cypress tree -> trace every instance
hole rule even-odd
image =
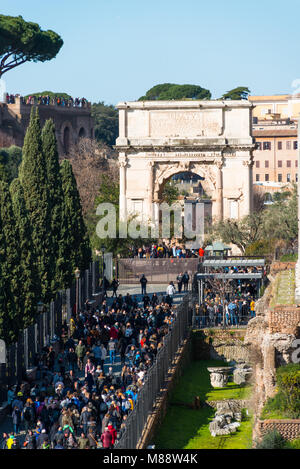
[[[25,328],[35,322],[37,311],[37,304],[41,297],[41,289],[36,255],[32,240],[32,228],[29,220],[29,216],[26,208],[23,190],[19,179],[14,179],[10,186],[10,190],[15,223],[18,234],[20,253],[20,264],[21,270],[20,275],[20,279],[22,287],[20,294],[22,294],[22,305],[24,326]]]
[[[60,170],[62,181],[62,187],[64,196],[63,207],[63,215],[64,221],[63,226],[62,239],[64,243],[64,251],[67,257],[68,264],[64,274],[64,281],[65,285],[71,285],[74,278],[74,272],[77,266],[82,271],[88,268],[91,261],[91,250],[88,236],[82,213],[82,208],[79,194],[75,178],[73,173],[71,164],[68,160],[64,160],[61,165]]]
[[[19,331],[23,329],[22,293],[20,255],[20,246],[17,227],[16,229],[8,183],[0,180],[0,337],[4,339],[6,343],[12,343],[17,340]]]
[[[51,286],[53,292],[57,291],[61,286],[62,289],[62,276],[65,266],[65,262],[63,248],[64,245],[61,239],[62,231],[62,222],[63,196],[59,160],[55,130],[55,126],[52,119],[48,119],[45,124],[42,131],[42,141],[43,149],[46,165],[48,191],[50,215],[51,241],[53,259],[55,260],[52,264],[51,281],[52,279]]]
[[[51,244],[51,225],[49,199],[47,180],[47,171],[45,159],[42,146],[41,131],[38,109],[32,108],[30,122],[25,135],[23,150],[23,157],[19,174],[20,179],[24,192],[25,203],[27,208],[32,229],[32,238],[38,261],[38,268],[42,290],[42,298],[45,303],[49,302],[53,296],[51,289],[51,275],[53,271],[53,263],[55,261]]]

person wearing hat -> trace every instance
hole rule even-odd
[[[12,420],[13,424],[14,432],[15,435],[19,433],[20,426],[21,422],[21,411],[18,406],[15,405],[13,409],[12,416]]]

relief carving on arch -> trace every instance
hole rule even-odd
[[[212,196],[216,188],[216,174],[217,168],[213,165],[207,164],[203,164],[191,161],[185,161],[179,161],[174,164],[166,163],[156,163],[154,169],[155,167],[154,180],[154,193],[158,194],[163,183],[172,176],[181,172],[185,172],[189,171],[198,175],[205,178],[201,183],[205,191],[208,195]]]

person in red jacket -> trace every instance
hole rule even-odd
[[[200,263],[201,262],[202,262],[204,258],[204,254],[205,252],[201,246],[198,252],[199,256]]]
[[[113,446],[117,437],[117,432],[115,428],[113,426],[111,422],[109,422],[107,427],[109,432],[111,433],[112,437],[112,444]]]
[[[108,427],[105,427],[105,431],[101,436],[101,440],[103,447],[103,448],[107,449],[111,449],[113,447],[112,440],[112,435],[110,431],[109,432]]]

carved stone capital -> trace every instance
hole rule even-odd
[[[119,162],[119,167],[121,168],[125,168],[127,165],[128,160],[126,155],[120,155],[119,157],[118,164]]]
[[[248,167],[252,167],[254,163],[253,160],[244,160],[243,163],[243,165]]]

